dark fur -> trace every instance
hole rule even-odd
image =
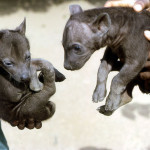
[[[67,23],[64,31],[63,40],[63,44],[65,52],[65,58],[64,67],[69,70],[75,70],[80,69],[95,51],[102,47],[107,46],[107,47],[98,72],[97,83],[93,96],[93,101],[96,102],[101,101],[105,98],[106,94],[106,83],[109,72],[114,68],[114,64],[117,64],[118,57],[123,64],[119,73],[113,78],[111,86],[110,92],[107,98],[105,108],[103,105],[103,109],[106,112],[112,112],[122,105],[126,103],[123,94],[127,87],[129,88],[132,87],[127,85],[130,85],[144,66],[147,59],[150,48],[149,42],[145,39],[144,34],[144,30],[149,29],[150,25],[150,13],[145,10],[139,13],[135,12],[132,8],[124,8],[120,7],[110,8],[101,8],[83,11],[81,7],[77,5],[72,5],[70,8],[71,15]],[[142,85],[139,80],[138,83],[134,82],[134,84],[140,84],[140,88]],[[129,100],[131,94],[126,96],[130,96]]]
[[[10,78],[9,74],[4,70],[1,67],[0,82],[1,83],[0,94],[1,98],[0,99],[0,117],[5,120],[11,123],[12,122],[17,120],[21,121],[24,119],[34,118],[37,121],[41,121],[49,118],[53,115],[55,111],[55,107],[54,103],[50,102],[49,99],[55,92],[55,72],[53,67],[52,64],[45,60],[41,59],[33,59],[32,62],[31,67],[32,69],[37,71],[41,71],[42,73],[43,78],[42,79],[44,84],[43,89],[39,92],[34,92],[29,89],[29,85],[28,84],[16,82],[13,78]],[[61,73],[57,71],[56,77],[58,76],[60,77],[56,80],[64,80],[64,76]]]
[[[55,92],[55,81],[62,81],[66,78],[58,70],[53,67],[51,63],[45,60],[41,59],[35,59],[31,61],[29,49],[30,49],[29,43],[25,35],[25,20],[19,27],[14,30],[6,30],[0,31],[0,85],[1,83],[0,90],[0,118],[7,121],[10,123],[14,121],[24,122],[22,121],[32,118],[36,121],[40,122],[41,121],[49,118],[53,115],[55,111],[55,107],[54,103],[50,102],[49,99]],[[30,87],[37,91],[35,84],[40,83],[37,78],[37,71],[41,71],[42,75],[40,77],[43,84],[43,89],[39,92],[35,92],[30,89]]]

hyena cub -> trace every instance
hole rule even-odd
[[[139,13],[136,12],[131,8],[116,7],[112,8],[100,8],[83,11],[79,5],[70,5],[70,11],[71,15],[65,27],[63,37],[63,44],[65,55],[64,67],[69,70],[77,70],[81,68],[95,51],[103,47],[107,46],[106,50],[102,59],[98,72],[97,80],[97,84],[93,96],[93,102],[101,101],[105,98],[106,94],[106,82],[109,73],[113,68],[119,58],[122,66],[118,74],[113,78],[109,94],[106,100],[106,104],[102,107],[103,111],[108,112],[113,112],[122,105],[129,101],[125,102],[122,95],[126,89],[128,84],[137,76],[142,69],[147,59],[150,48],[150,42],[144,38],[144,31],[150,27],[150,13],[145,10]]]
[[[28,40],[25,35],[26,24],[25,19],[18,28],[14,30],[1,30],[0,33],[0,85],[1,83],[0,90],[0,117],[10,123],[14,121],[18,121],[25,124],[24,126],[28,124],[28,120],[31,118],[36,122],[40,122],[53,116],[55,110],[55,104],[49,101],[50,97],[54,94],[56,90],[55,85],[55,80],[62,81],[66,78],[56,69],[55,69],[51,63],[45,60],[41,59],[31,59],[30,52],[30,48]],[[37,77],[37,71],[41,71],[40,79],[44,84],[40,83]]]

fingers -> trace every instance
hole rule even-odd
[[[150,31],[146,30],[145,32],[144,30],[144,35],[149,41],[150,39]]]
[[[14,126],[18,126],[19,122],[20,121],[14,121],[10,123],[12,125],[10,126],[16,127]]]
[[[144,82],[144,88],[148,91],[150,87],[150,82],[148,81],[150,80]]]
[[[150,72],[148,71],[146,72],[141,72],[140,74],[140,78],[143,80],[149,80],[150,78]]]
[[[150,5],[150,1],[148,0],[109,0],[105,3],[104,7],[112,7],[116,6],[117,8],[117,6],[126,7],[133,7],[134,10],[138,12],[139,12],[145,8],[148,8]]]
[[[144,67],[144,71],[143,72],[139,72],[141,73],[139,74],[141,79],[144,80],[150,80],[150,60],[149,62],[150,58],[150,52],[148,55],[148,59],[145,64]]]
[[[133,6],[135,2],[135,0],[110,0],[106,2],[104,6],[105,7],[115,7],[119,6],[124,7],[133,7]]]
[[[11,122],[11,124],[14,128],[16,126],[21,130],[23,130],[25,127],[29,129],[35,129],[33,128],[40,129],[42,126],[42,122],[40,121],[36,121],[32,118],[29,118],[31,119],[25,120],[25,119],[21,121],[15,121]]]
[[[19,124],[17,125],[20,130],[23,130],[25,127],[25,121],[27,120],[22,120],[24,121],[19,122]]]
[[[35,128],[38,129],[40,129],[42,127],[42,123],[40,122],[36,122],[35,124]]]
[[[148,71],[150,71],[150,61],[147,61],[145,64],[144,68]]]
[[[27,123],[26,127],[29,129],[33,129],[35,126],[34,120],[35,119],[31,118],[27,121]]]
[[[150,80],[150,61],[148,61],[146,62],[144,67],[146,71],[142,72],[140,72],[140,78],[143,80]],[[149,55],[150,57],[150,54]]]
[[[40,129],[42,127],[42,123],[40,121],[36,121],[32,118],[30,118],[27,123],[26,127],[29,129],[35,129],[33,128]]]
[[[133,7],[135,11],[139,12],[143,10],[144,8],[148,8],[150,5],[150,1],[148,0],[137,0],[134,5]]]

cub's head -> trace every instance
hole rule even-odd
[[[64,30],[62,43],[64,48],[64,67],[69,70],[77,70],[81,68],[91,56],[93,52],[97,50],[101,47],[105,46],[104,43],[104,37],[108,31],[110,26],[111,22],[109,15],[106,13],[96,13],[96,11],[83,11],[81,7],[78,5],[71,5],[69,9],[70,9],[70,17],[66,25]]]
[[[29,49],[30,49],[28,40],[27,39],[25,36],[26,25],[26,21],[25,20],[14,30],[1,30],[0,33],[0,66],[7,72],[8,72],[13,79],[19,82],[24,82],[29,81],[30,77],[30,53]]]

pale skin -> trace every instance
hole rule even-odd
[[[150,7],[150,0],[108,0],[105,4],[104,6],[107,7],[113,7],[117,6],[128,7],[133,7],[134,10],[138,12],[139,12],[146,8]],[[150,31],[145,31],[144,34],[147,39],[150,40]]]
[[[142,11],[142,10],[150,7],[150,0],[109,0],[105,3],[104,7],[115,7],[119,6],[124,7],[132,7],[135,11],[139,12]],[[149,55],[148,60],[145,65],[146,70],[145,72],[141,72],[140,74],[141,80],[142,78],[145,82],[145,88],[148,86],[146,85],[150,83],[150,52]],[[144,30],[144,34],[147,39],[150,40],[150,31],[146,30],[145,32]]]

